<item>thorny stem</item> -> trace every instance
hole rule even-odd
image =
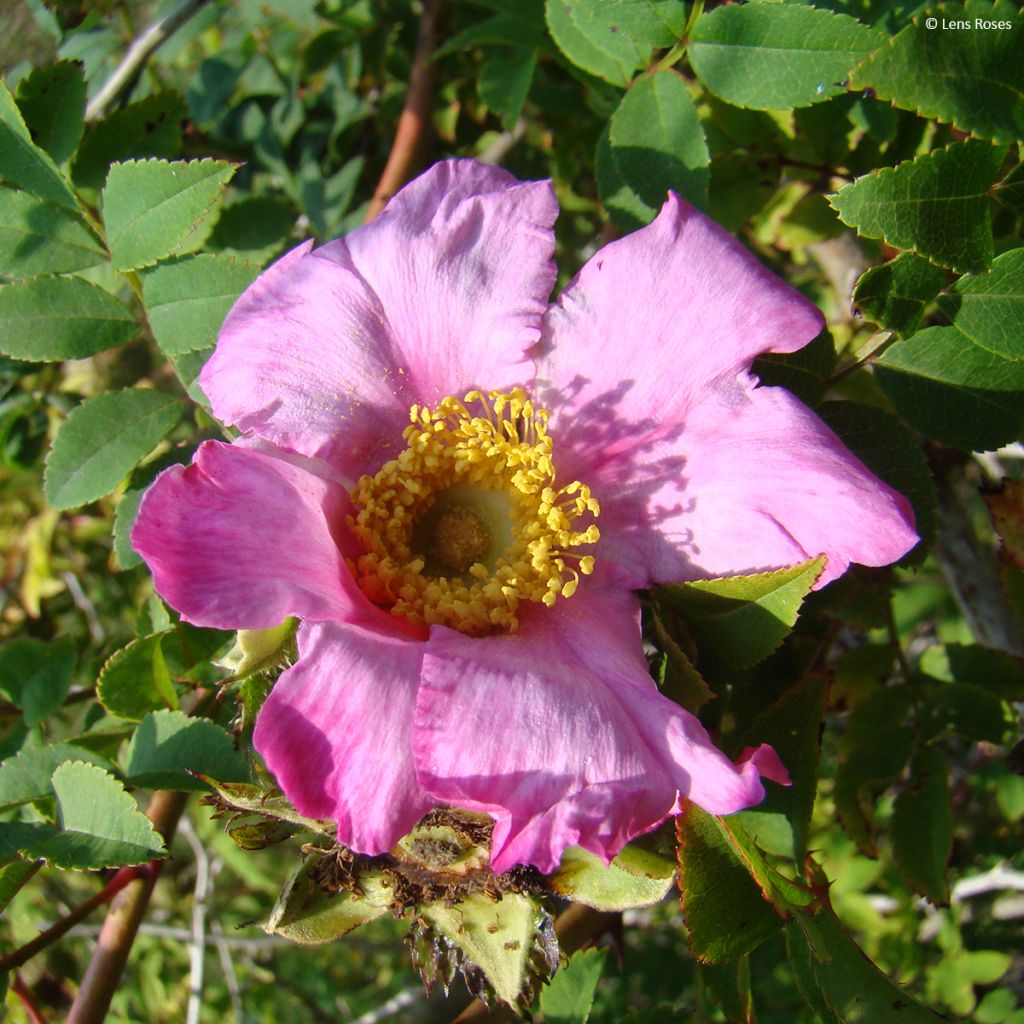
[[[391,197],[409,178],[429,129],[434,103],[434,88],[435,66],[431,56],[436,47],[437,29],[442,0],[424,0],[412,70],[405,103],[386,165],[372,197],[366,217],[367,222],[373,220]]]

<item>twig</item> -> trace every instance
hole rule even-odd
[[[235,1024],[242,1024],[244,1017],[244,1010],[241,998],[241,991],[231,955],[229,943],[219,922],[215,919],[211,926],[212,937],[207,937],[206,941],[215,943],[234,1015]]]
[[[409,178],[428,131],[434,104],[433,84],[435,69],[432,57],[436,45],[437,29],[442,0],[424,0],[413,64],[405,104],[399,120],[389,157],[368,208],[366,222],[373,220],[392,196]]]
[[[418,985],[400,991],[378,1007],[364,1013],[352,1020],[350,1024],[378,1024],[394,1016],[423,999],[423,987]]]
[[[134,40],[120,63],[99,91],[88,103],[85,116],[88,122],[101,118],[130,85],[154,51],[210,0],[182,0],[179,4],[164,16],[156,20]]]
[[[196,878],[194,886],[191,936],[189,944],[190,966],[189,998],[186,1024],[199,1024],[203,993],[206,933],[206,915],[211,876],[209,860],[204,847],[196,835],[188,819],[184,818],[181,823],[180,833],[191,848],[196,861]]]
[[[102,1024],[119,983],[136,934],[148,904],[158,872],[154,869],[144,877],[133,879],[115,896],[100,933],[97,945],[67,1019],[67,1024]],[[188,794],[168,791],[157,791],[152,798],[146,813],[159,833],[169,842],[187,802]]]
[[[501,164],[505,158],[518,142],[525,136],[527,128],[527,121],[521,117],[511,130],[503,132],[481,152],[477,155],[477,160],[483,163],[493,165]]]
[[[98,616],[95,607],[84,591],[76,576],[71,571],[65,571],[61,575],[74,603],[85,616],[91,640],[97,645],[101,645],[105,639],[106,635]]]
[[[36,1003],[34,995],[22,981],[16,972],[10,983],[11,990],[21,1003],[30,1024],[47,1024],[46,1020]]]

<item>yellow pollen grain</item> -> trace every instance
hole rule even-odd
[[[524,600],[549,606],[576,593],[580,578],[595,571],[593,554],[578,555],[574,549],[595,544],[601,535],[594,522],[578,523],[580,517],[597,518],[601,508],[580,480],[558,488],[546,411],[535,407],[520,388],[506,392],[470,392],[462,399],[447,397],[434,409],[413,405],[404,437],[407,447],[373,476],[362,476],[352,494],[356,514],[347,517],[348,527],[366,552],[349,564],[361,589],[371,601],[420,626],[440,623],[470,634],[518,628],[517,608]],[[484,563],[493,541],[484,519],[470,506],[456,503],[444,509],[431,525],[425,551],[413,550],[413,530],[439,497],[455,486],[464,494],[466,486],[506,496],[513,536],[506,550],[489,565]]]

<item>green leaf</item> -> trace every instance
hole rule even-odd
[[[77,210],[77,201],[69,184],[48,154],[33,143],[29,131],[15,102],[5,84],[0,81],[0,177],[25,190],[69,209]]]
[[[945,284],[946,276],[942,269],[913,253],[906,252],[884,265],[870,268],[859,278],[853,293],[854,304],[871,321],[904,337],[914,333],[920,327],[925,307],[933,300]]]
[[[84,358],[127,342],[137,333],[137,324],[130,309],[122,302],[97,286],[77,277],[40,277],[0,287],[0,351],[17,358],[35,361],[50,361]]]
[[[723,6],[698,18],[690,36],[689,55],[693,70],[710,91],[732,105],[756,109],[783,109],[806,106],[843,93],[850,69],[883,42],[883,35],[848,16],[810,7],[755,4],[741,6]]]
[[[19,860],[7,865],[0,870],[0,911],[4,910],[23,885],[34,875],[39,866],[37,863]],[[4,994],[0,991],[0,1001]]]
[[[0,646],[0,692],[21,709],[26,725],[33,728],[59,708],[67,695],[76,659],[74,645],[70,640],[59,640],[49,643],[27,637],[18,637]]]
[[[988,273],[979,276],[969,275],[960,278],[949,291],[939,297],[939,307],[955,326],[975,344],[996,355],[1009,359],[1024,360],[1024,248],[1016,248],[995,258]]]
[[[137,864],[166,856],[165,843],[119,781],[101,768],[81,761],[74,761],[59,765],[52,777],[62,831],[32,845],[23,852],[27,858],[44,860],[57,867],[67,869],[94,869]]]
[[[0,811],[26,803],[52,797],[51,776],[57,767],[68,761],[85,761],[113,771],[114,767],[105,759],[80,746],[64,743],[59,743],[48,746],[23,749],[18,755],[4,761],[0,766]]]
[[[935,263],[960,272],[979,272],[988,268],[994,254],[988,192],[997,177],[1006,150],[971,138],[904,163],[872,172],[843,187],[829,199],[843,221],[868,238],[880,238],[895,248],[911,249]]]
[[[673,189],[684,198],[702,208],[707,207],[710,157],[694,103],[682,78],[671,69],[640,77],[625,95],[610,121],[609,138],[612,156],[624,182],[647,204],[657,210],[665,200],[667,191]]]
[[[830,909],[826,908],[814,915],[802,912],[795,915],[786,926],[787,951],[800,991],[813,1009],[818,1007],[822,1019],[853,1024],[948,1024],[945,1019],[893,984],[855,944]]]
[[[74,61],[61,61],[53,65],[36,68],[18,84],[17,102],[34,142],[48,153],[58,165],[64,163],[74,152],[82,135],[86,100],[86,86],[82,64]]]
[[[921,703],[919,714],[919,728],[922,739],[929,740],[949,731],[972,741],[999,744],[1011,743],[1018,725],[1017,717],[1010,705],[984,687],[968,683],[954,682],[939,685],[932,689]]]
[[[129,569],[142,563],[142,559],[132,547],[131,534],[143,496],[158,474],[172,465],[186,464],[191,460],[192,451],[189,447],[176,447],[136,468],[132,473],[115,511],[113,534],[114,550],[120,569]],[[143,633],[160,631],[160,629],[139,631]]]
[[[181,122],[188,116],[183,99],[173,93],[161,92],[129,105],[88,126],[72,167],[72,179],[79,188],[101,188],[112,163],[133,158],[150,157],[176,157],[180,152],[182,140]]]
[[[152,711],[165,708],[177,709],[178,701],[161,645],[165,634],[158,634],[133,641],[113,654],[102,667],[97,682],[97,698],[110,713],[131,720],[139,720]]]
[[[781,927],[782,922],[740,859],[715,818],[691,803],[677,822],[679,842],[679,885],[689,944],[694,957],[701,962],[719,963],[731,960],[753,950]]]
[[[923,30],[920,17],[913,20],[854,72],[850,84],[857,89],[872,88],[878,97],[927,118],[953,124],[962,131],[1001,142],[1014,142],[1024,136],[1024,65],[1019,58],[1024,49],[1024,27],[1018,7],[1009,0],[968,0],[967,4],[949,3],[927,9],[945,22],[959,20],[974,26],[976,20],[1005,23],[1007,28],[988,28]]]
[[[951,643],[942,650],[948,662],[951,678],[957,682],[972,683],[982,687],[1001,699],[1008,701],[1024,701],[1024,663],[1020,657],[1006,652],[974,644],[967,645]]]
[[[282,936],[302,945],[315,945],[334,941],[361,925],[384,915],[388,910],[394,895],[379,873],[363,872],[359,879],[359,892],[327,893],[309,875],[321,858],[312,856],[303,863],[287,882],[263,928],[269,933]]]
[[[207,248],[243,253],[255,262],[260,262],[275,251],[289,236],[295,226],[298,215],[294,205],[289,199],[279,196],[256,195],[234,202],[224,207],[208,239]]]
[[[680,645],[665,626],[662,616],[655,607],[652,612],[658,645],[664,653],[663,671],[659,678],[659,686],[664,695],[695,715],[715,695]]]
[[[1024,218],[1024,164],[1019,164],[1012,169],[1002,181],[993,186],[991,194],[998,202],[1008,209],[1018,218]]]
[[[516,1004],[529,987],[533,966],[531,962],[543,912],[529,897],[508,892],[497,903],[483,895],[473,896],[449,908],[440,902],[426,906],[421,911],[423,919],[450,943],[460,949],[464,959],[482,972],[497,998],[510,1005]]]
[[[672,0],[546,0],[545,13],[548,28],[557,46],[574,65],[615,85],[627,86],[635,70],[647,64],[654,50],[673,46],[683,31],[686,13],[684,5]]]
[[[936,327],[925,329],[891,346],[875,364],[874,372],[880,386],[901,414],[917,429],[945,444],[969,450],[993,449],[1017,439],[1024,425],[1024,363],[1005,360],[978,346],[956,327]]]
[[[204,236],[199,229],[212,215],[227,182],[235,172],[235,165],[212,159],[170,162],[153,159],[114,164],[111,168],[103,193],[103,215],[115,270],[130,270],[148,266],[168,256],[192,250],[202,244]]]
[[[107,257],[104,248],[81,220],[66,209],[23,192],[0,187],[0,274],[15,277],[29,277],[41,273],[62,273],[90,267],[102,262]]]
[[[662,899],[671,887],[675,872],[675,865],[668,859],[640,845],[634,844],[625,847],[607,866],[595,855],[579,847],[569,847],[564,852],[559,866],[548,882],[554,892],[564,897],[601,911],[618,911],[651,905]]]
[[[337,828],[333,822],[308,818],[301,816],[280,792],[247,783],[228,783],[197,773],[198,778],[217,792],[216,804],[237,811],[252,813],[297,825],[303,830],[333,837]]]
[[[764,659],[780,644],[795,623],[799,608],[824,566],[824,555],[793,566],[772,572],[692,582],[656,588],[655,597],[679,613],[689,626],[701,654],[710,654],[732,668],[747,668]]]
[[[203,790],[207,786],[191,773],[197,773],[228,782],[247,781],[250,775],[247,760],[235,747],[231,734],[208,719],[192,719],[177,710],[161,710],[150,713],[143,718],[132,737],[122,760],[123,771],[131,784],[148,788],[183,790]]]
[[[597,985],[603,970],[608,950],[604,948],[593,948],[574,953],[566,966],[559,969],[549,983],[540,991],[540,1007],[544,1015],[545,1024],[587,1024],[593,1004]]]
[[[766,353],[756,357],[752,369],[764,385],[785,387],[807,404],[814,406],[819,405],[824,395],[828,380],[835,368],[836,359],[834,342],[830,332],[826,328],[807,345],[793,353]]]
[[[489,57],[482,66],[478,83],[480,98],[487,107],[500,115],[506,128],[511,129],[519,119],[533,79],[537,58],[537,51],[517,49],[508,54],[500,54]]]
[[[853,402],[825,402],[816,412],[853,453],[874,473],[909,500],[913,508],[916,529],[925,548],[929,548],[933,542],[937,527],[937,494],[934,479],[923,452],[911,432],[897,418],[881,409]],[[905,559],[915,558],[916,548]]]
[[[143,295],[147,316],[155,338],[165,353],[172,357],[209,347],[215,343],[219,329],[232,305],[255,277],[259,269],[256,265],[227,256],[207,253],[158,266],[143,275]]]
[[[138,389],[127,389],[105,393],[88,399],[72,411],[59,430],[46,462],[44,491],[49,504],[58,509],[73,508],[90,502],[112,491],[140,459],[150,452],[178,421],[183,410],[177,399],[158,391]]]
[[[599,197],[613,223],[623,231],[632,231],[647,224],[656,216],[657,210],[647,205],[625,181],[615,163],[609,138],[609,124],[605,124],[598,142],[595,155],[595,171]]]
[[[934,747],[924,747],[915,756],[910,767],[910,778],[895,800],[890,828],[896,867],[914,890],[936,904],[948,904],[949,896],[946,868],[952,848],[952,819],[948,775],[944,759]]]

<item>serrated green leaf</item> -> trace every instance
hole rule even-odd
[[[257,195],[245,198],[224,207],[208,239],[207,248],[242,253],[255,262],[263,262],[263,258],[276,250],[278,246],[286,240],[295,226],[298,214],[293,203],[285,197]]]
[[[919,710],[919,726],[921,738],[928,741],[949,731],[972,741],[1004,744],[1012,742],[1018,723],[1017,717],[1009,704],[985,688],[971,683],[953,682],[935,686],[922,701]]]
[[[480,98],[487,107],[500,115],[506,128],[511,129],[519,119],[533,79],[537,58],[537,51],[517,49],[508,54],[502,53],[488,57],[481,69],[478,84]]]
[[[933,30],[923,29],[921,16],[909,23],[853,73],[850,84],[856,89],[872,88],[878,97],[928,118],[952,124],[962,131],[1001,142],[1013,142],[1024,136],[1024,107],[1020,101],[1024,90],[1024,65],[1019,58],[1024,46],[1024,25],[1018,8],[1008,0],[968,0],[966,4],[949,3],[927,8],[929,15],[936,16],[944,23],[959,21],[974,27],[976,20],[1004,23],[1002,28],[977,28],[965,31],[943,27]]]
[[[228,181],[235,171],[235,166],[224,161],[204,160],[170,162],[159,160],[131,161],[112,165],[103,192],[103,216],[115,269],[130,270],[149,266],[168,256],[192,250],[202,244],[204,236],[199,229],[211,216]]]
[[[12,277],[29,277],[42,273],[64,273],[96,265],[107,257],[101,244],[79,218],[64,208],[27,193],[0,187],[0,273]]]
[[[160,92],[112,113],[102,120],[88,125],[72,167],[72,179],[79,188],[102,188],[111,163],[133,158],[154,157],[172,158],[180,154],[182,139],[181,123],[188,113],[182,98],[170,92]]]
[[[994,198],[1013,213],[1017,218],[1024,218],[1024,164],[1019,164],[1012,169],[1002,181],[993,186],[991,193]]]
[[[631,845],[624,848],[607,867],[596,855],[577,847],[569,847],[564,852],[559,867],[548,881],[553,891],[564,897],[602,911],[617,911],[651,905],[663,898],[671,886],[675,872],[675,865],[669,860],[641,846]]]
[[[150,712],[143,718],[132,737],[122,760],[123,771],[131,784],[148,788],[183,790],[202,790],[207,787],[192,773],[197,773],[228,782],[247,781],[250,775],[247,760],[235,747],[231,734],[208,719],[192,719],[176,709]]]
[[[659,646],[664,653],[664,668],[659,680],[660,689],[664,695],[695,715],[715,695],[678,642],[669,632],[658,609],[653,608],[653,618],[656,638]]]
[[[51,277],[47,276],[0,286],[0,352],[21,359],[33,361],[50,361],[84,358],[124,343],[134,337],[138,326],[129,307],[101,288],[77,277]]]
[[[624,86],[629,83],[635,70],[647,64],[654,50],[672,46],[682,33],[686,14],[684,4],[671,0],[546,0],[545,15],[549,31],[557,46],[574,65],[615,85]]]
[[[988,273],[981,275],[968,275],[959,279],[950,290],[939,297],[939,307],[959,330],[981,348],[1008,359],[1024,360],[1024,247],[1005,252],[994,260]]]
[[[993,449],[1017,439],[1024,427],[1024,363],[1004,359],[978,346],[957,327],[927,328],[891,346],[875,364],[874,371],[879,384],[898,411],[917,429],[947,445],[972,450]]]
[[[362,872],[359,881],[360,893],[326,893],[308,877],[318,858],[313,856],[303,863],[287,882],[263,928],[269,933],[283,936],[302,945],[315,945],[334,941],[363,924],[382,916],[388,911],[393,895],[391,889],[385,886],[380,874]]]
[[[645,203],[657,210],[664,202],[670,188],[698,207],[707,208],[710,157],[696,108],[681,77],[671,69],[640,77],[625,95],[610,121],[609,136],[612,157],[623,180]]]
[[[756,358],[753,365],[753,371],[765,385],[785,387],[807,404],[817,407],[823,398],[829,378],[835,368],[836,359],[834,342],[831,334],[826,328],[807,345],[793,353],[764,353]]]
[[[866,237],[883,239],[890,246],[912,250],[940,265],[961,272],[981,272],[991,264],[994,252],[988,191],[997,177],[1006,150],[971,138],[890,168],[881,168],[854,181],[829,198],[842,220]]]
[[[694,71],[710,91],[732,105],[756,109],[783,109],[806,106],[843,93],[850,69],[882,43],[884,36],[850,17],[810,7],[750,4],[720,7],[698,18],[690,36],[689,55]]]
[[[854,304],[871,321],[904,337],[912,334],[920,327],[925,307],[936,297],[946,281],[946,276],[942,269],[913,253],[907,252],[886,264],[868,269],[858,280],[853,293]]]
[[[15,102],[5,84],[0,81],[0,177],[33,194],[72,210],[77,209],[77,201],[69,184],[48,154],[33,143],[29,131]]]
[[[53,65],[36,68],[18,84],[17,102],[34,142],[48,153],[58,165],[64,163],[74,152],[82,135],[86,100],[86,86],[82,64],[74,61],[61,61]]]
[[[890,828],[896,867],[914,890],[936,904],[947,904],[949,897],[946,870],[953,842],[948,774],[943,756],[932,747],[923,747],[911,762],[909,779],[895,800]]]
[[[656,598],[672,607],[687,623],[702,654],[710,654],[732,668],[750,667],[769,655],[781,642],[793,626],[804,597],[809,593],[824,565],[824,555],[788,568],[766,573],[699,581],[660,587],[655,592]]]
[[[566,966],[560,968],[548,984],[541,990],[540,1005],[546,1024],[587,1024],[593,1004],[597,985],[602,973],[608,950],[604,948],[592,948],[573,954]]]
[[[760,887],[752,878],[715,818],[693,804],[688,804],[684,813],[677,821],[679,844],[679,885],[689,944],[694,957],[701,962],[719,963],[729,961],[753,950],[782,927],[782,921],[764,897]]]
[[[97,698],[110,713],[131,720],[139,720],[152,711],[164,708],[178,708],[178,698],[171,679],[161,645],[164,633],[133,641],[113,654],[102,667],[97,682]]]
[[[216,779],[197,773],[202,782],[214,789],[222,804],[235,810],[256,814],[294,824],[307,831],[333,836],[336,830],[334,823],[324,820],[310,819],[300,815],[280,792],[268,790],[252,784],[222,782]]]
[[[625,181],[615,163],[609,138],[609,125],[605,124],[598,142],[595,155],[595,171],[599,197],[613,223],[623,231],[633,231],[652,221],[657,212],[655,208],[648,206]]]
[[[95,500],[113,490],[141,458],[148,454],[179,420],[183,409],[177,399],[161,392],[139,389],[127,389],[105,393],[88,399],[72,411],[59,430],[46,462],[44,491],[49,504],[58,509],[74,508]]]
[[[4,761],[0,766],[0,811],[6,809],[52,796],[51,777],[56,768],[67,761],[85,761],[111,771],[115,770],[113,765],[105,759],[78,745],[65,743],[59,743],[48,746],[24,749],[17,755]]]
[[[942,648],[933,648],[946,656],[950,677],[957,682],[972,683],[982,687],[1003,700],[1010,701],[1024,701],[1024,660],[1010,653],[974,644],[959,644],[951,643]]]
[[[25,856],[32,859],[42,859],[59,868],[84,870],[138,864],[167,856],[164,842],[120,782],[101,768],[81,761],[73,761],[61,765],[53,772],[52,785],[57,797],[61,831],[23,850]]]
[[[147,316],[155,338],[165,353],[172,357],[209,347],[215,343],[219,329],[231,307],[258,272],[258,266],[227,256],[207,253],[158,266],[143,275],[143,295]]]
[[[70,640],[59,640],[48,643],[28,637],[18,637],[0,646],[0,692],[21,709],[26,726],[34,727],[59,708],[67,694],[76,660],[74,645]]]
[[[919,444],[902,422],[884,410],[854,402],[826,402],[816,411],[844,443],[869,469],[910,501],[914,511],[915,527],[926,549],[932,545],[937,527],[937,494],[933,476]],[[904,559],[915,557],[915,550]]]

